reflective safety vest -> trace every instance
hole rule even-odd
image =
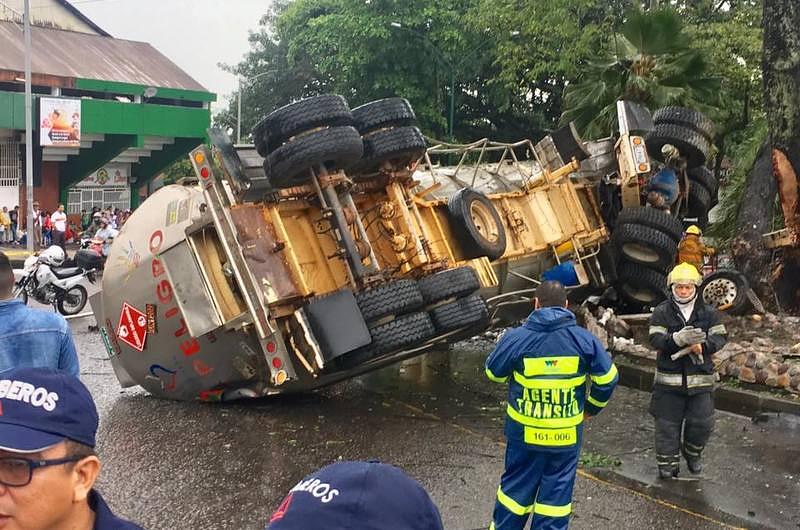
[[[509,384],[508,401],[506,408],[506,436],[512,440],[517,440],[544,450],[554,451],[575,450],[580,446],[584,411],[592,415],[598,414],[606,405],[618,380],[617,370],[608,353],[591,333],[576,324],[574,315],[565,308],[548,307],[533,312],[523,326],[509,330],[503,335],[486,361],[486,373],[490,380]],[[591,382],[591,390],[587,393],[587,380]]]

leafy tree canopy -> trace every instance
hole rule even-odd
[[[641,14],[642,3],[630,0],[445,0],[278,0],[262,19],[259,30],[250,34],[251,50],[240,64],[221,66],[242,77],[243,138],[262,117],[279,106],[304,97],[329,92],[345,95],[352,107],[382,97],[401,96],[411,100],[424,133],[436,138],[447,138],[451,82],[454,87],[454,138],[467,142],[485,136],[500,140],[537,139],[558,124],[559,118],[574,119],[583,124],[595,123],[587,137],[610,133],[613,102],[620,97],[631,97],[655,105],[684,102],[710,110],[724,133],[741,131],[760,109],[760,0],[670,0],[663,11]],[[216,124],[236,129],[236,98],[231,97],[229,108],[215,117]]]

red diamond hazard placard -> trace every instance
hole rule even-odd
[[[124,301],[117,330],[117,335],[119,340],[127,344],[133,348],[141,352],[144,348],[146,338],[147,318],[145,314]]]

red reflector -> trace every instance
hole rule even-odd
[[[274,353],[276,350],[276,346],[274,342],[268,342],[266,348],[269,353]]]
[[[275,369],[280,369],[282,366],[282,361],[280,358],[276,357],[272,359],[272,364]]]
[[[202,167],[200,171],[202,178],[207,179],[209,176],[209,171],[207,167]]]

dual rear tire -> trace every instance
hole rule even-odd
[[[617,256],[617,292],[630,304],[643,307],[653,307],[665,299],[667,295],[666,274],[674,266],[679,242],[682,236],[683,229],[679,220],[661,210],[645,207],[626,208],[620,212],[612,238],[612,243]]]

